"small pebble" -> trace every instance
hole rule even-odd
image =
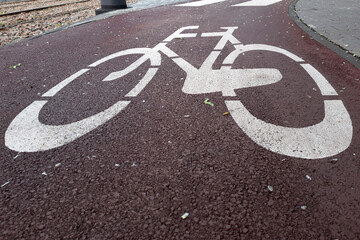
[[[189,215],[189,213],[185,212],[187,213],[184,213],[181,217],[182,219],[186,219]]]
[[[3,187],[9,184],[11,182],[7,181],[9,182],[5,182],[5,183],[0,186]]]
[[[302,210],[306,210],[307,208],[307,206],[303,205],[305,206],[301,206],[301,208]]]
[[[268,187],[267,185],[267,187],[270,192],[273,192],[273,187],[269,185]]]

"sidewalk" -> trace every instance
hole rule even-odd
[[[343,1],[333,0],[299,0],[295,6],[296,12],[301,21],[313,30],[332,42],[344,49],[345,49],[355,56],[360,57],[360,14],[359,16],[360,6],[358,0],[347,0]]]
[[[187,1],[188,0],[139,0],[138,2],[133,4],[126,9],[122,9],[109,12],[101,14],[87,20],[82,21],[79,23],[90,22],[88,21],[93,21],[109,17],[110,16],[115,16],[117,15],[135,11],[161,6],[174,4]]]

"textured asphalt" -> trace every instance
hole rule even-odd
[[[1,48],[0,53],[0,239],[327,239],[360,239],[360,197],[360,109],[360,72],[357,68],[309,36],[293,22],[288,13],[290,1],[284,1],[265,8],[235,8],[230,6],[239,0],[233,0],[198,8],[164,6],[126,13],[91,22]],[[220,26],[240,26],[233,35],[244,44],[255,43],[270,44],[293,52],[320,71],[337,91],[353,121],[353,135],[350,147],[336,156],[315,160],[308,160],[280,155],[269,151],[257,145],[237,126],[229,115],[222,115],[228,110],[220,93],[195,95],[185,94],[181,91],[186,73],[163,55],[160,69],[152,81],[125,110],[103,125],[71,143],[51,150],[31,153],[13,151],[5,146],[4,133],[17,114],[61,81],[105,56],[125,49],[141,47],[153,47],[182,26],[199,25],[197,33],[220,31]],[[253,114],[264,121],[288,127],[303,127],[318,123],[324,117],[323,98],[314,82],[298,64],[281,55],[253,51],[239,57],[232,67],[236,69],[261,67],[278,68],[283,75],[282,81],[268,86],[236,90],[237,96],[229,99],[240,99]],[[138,56],[111,61],[79,78],[50,99],[40,114],[40,121],[51,126],[75,122],[104,110],[119,100],[127,99],[123,93],[128,92],[145,72],[149,64],[145,64],[125,78],[112,82],[101,82],[109,73],[124,68]],[[170,48],[198,68],[215,46],[218,39],[199,38],[177,39],[168,44]],[[225,56],[233,50],[233,46],[227,45],[213,67],[218,70]],[[204,104],[204,98],[209,98],[215,105]],[[182,219],[183,213],[189,213],[188,218]]]

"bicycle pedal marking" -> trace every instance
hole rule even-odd
[[[66,86],[93,68],[113,59],[133,54],[141,54],[142,56],[122,70],[111,73],[101,81],[113,81],[121,78],[132,72],[144,63],[149,60],[150,65],[146,73],[135,86],[124,97],[137,97],[155,76],[161,64],[161,52],[187,73],[182,90],[186,94],[198,94],[222,92],[223,96],[236,97],[236,89],[247,88],[277,83],[282,79],[282,73],[276,68],[236,69],[230,68],[241,54],[250,51],[267,51],[282,54],[300,65],[314,81],[319,88],[323,96],[338,96],[337,92],[323,75],[312,66],[296,55],[282,48],[264,44],[242,44],[232,33],[239,27],[221,27],[226,31],[201,33],[200,37],[220,37],[218,42],[199,69],[192,65],[166,46],[170,41],[180,38],[195,38],[198,33],[183,33],[189,30],[197,30],[200,26],[187,26],[177,30],[163,41],[152,48],[136,48],[124,50],[111,54],[93,63],[62,81],[42,95],[42,97],[50,98],[54,96]],[[317,124],[302,128],[294,128],[279,126],[258,119],[249,112],[241,102],[242,101],[224,101],[234,120],[244,133],[258,145],[276,153],[300,158],[313,159],[328,157],[335,155],[347,149],[351,143],[353,131],[351,118],[341,100],[324,100],[325,115],[323,120]],[[129,105],[130,101],[119,101],[107,109],[94,115],[73,123],[55,126],[45,125],[38,120],[40,112],[49,99],[35,101],[18,114],[10,124],[5,134],[5,145],[10,149],[21,152],[32,152],[43,151],[62,146],[75,140],[100,126],[115,116]],[[224,59],[220,69],[213,69],[213,65],[228,42],[236,48]]]

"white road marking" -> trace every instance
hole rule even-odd
[[[203,37],[222,37],[218,43],[215,47],[214,50],[222,50],[225,46],[227,42],[230,42],[232,44],[237,45],[235,44],[240,44],[240,41],[233,36],[233,32],[239,27],[223,27],[220,29],[224,29],[229,31],[223,32],[216,32],[204,33],[200,36]]]
[[[88,67],[94,67],[115,58],[131,54],[141,54],[142,56],[123,70],[111,73],[102,81],[110,81],[120,78],[133,71],[146,61],[150,59],[150,67],[145,75],[133,89],[125,97],[135,97],[140,93],[155,75],[161,64],[161,52],[172,59],[187,74],[182,91],[188,94],[200,94],[222,92],[223,96],[236,96],[235,89],[254,87],[276,83],[282,79],[282,75],[279,70],[274,68],[236,69],[231,68],[237,58],[249,51],[267,51],[282,54],[299,63],[315,82],[324,96],[338,94],[322,74],[309,64],[305,64],[302,59],[288,51],[281,48],[263,44],[254,44],[244,45],[232,35],[237,27],[222,27],[228,31],[203,33],[200,37],[222,37],[198,70],[167,47],[166,43],[178,38],[191,38],[196,37],[198,33],[183,33],[183,31],[198,29],[199,26],[188,26],[179,29],[153,48],[136,48],[117,52],[99,60]],[[325,116],[321,122],[312,126],[301,128],[289,128],[265,122],[253,116],[240,101],[225,101],[229,111],[237,124],[254,142],[271,151],[290,156],[309,159],[323,158],[335,155],[347,149],[351,143],[353,131],[351,119],[341,100],[328,100],[324,102]],[[128,105],[130,101],[120,101],[102,112],[73,123],[55,126],[42,124],[39,120],[39,113],[48,101],[35,101],[14,118],[5,134],[5,145],[10,149],[21,152],[32,152],[43,151],[62,146],[73,141],[95,129],[116,115]],[[74,80],[90,69],[83,69],[58,84],[43,95],[45,97],[52,97]],[[213,69],[213,65],[228,41],[236,48],[224,59],[221,69]],[[275,1],[263,1],[256,0],[248,2],[269,3]],[[221,1],[198,1],[209,4]]]
[[[132,54],[147,54],[153,52],[153,50],[149,48],[135,48],[133,49],[129,49],[117,52],[101,59],[88,66],[91,67],[95,67],[105,62],[113,59],[119,57]],[[153,58],[154,64],[157,65],[155,64],[159,65],[161,61],[161,58]]]
[[[235,46],[235,50],[229,54],[223,62],[223,64],[225,64],[229,65],[233,64],[235,60],[239,55],[248,51],[265,51],[276,52],[284,55],[288,57],[297,62],[303,62],[303,59],[302,59],[288,51],[284,49],[277,47],[269,45],[261,44],[251,44],[247,45],[241,45]]]
[[[107,109],[97,114],[76,122],[68,124],[55,126],[42,124],[39,120],[39,115],[41,110],[48,101],[35,101],[17,115],[8,128],[5,134],[5,145],[9,148],[15,151],[26,152],[32,152],[43,151],[62,146],[73,141],[82,136],[88,133],[112,118],[127,106],[131,102],[127,101],[119,101]]]
[[[252,0],[238,4],[233,5],[231,5],[236,7],[255,6],[267,6],[283,1],[281,0]],[[199,7],[217,3],[228,1],[229,0],[200,0],[202,1],[198,1],[181,4],[176,5],[174,6],[189,7]]]
[[[147,85],[152,79],[155,75],[158,69],[159,68],[149,68],[149,69],[145,75],[141,80],[126,96],[127,97],[136,97]]]
[[[147,48],[133,48],[135,49],[130,49],[118,52],[110,55],[101,59],[90,65],[88,66],[91,67],[95,67],[105,62],[113,59],[119,57],[132,54],[143,54],[143,56],[138,59],[133,63],[124,69],[116,72],[111,73],[102,81],[110,81],[115,80],[126,75],[134,70],[147,60],[149,59],[150,61],[151,66],[160,66],[161,62],[161,54],[153,49]]]
[[[238,89],[259,86],[271,84],[275,83],[281,80],[282,76],[279,70],[275,69],[264,68],[254,69],[225,69],[221,68],[223,69],[217,70],[201,69],[199,70],[187,72],[187,76],[184,83],[182,90],[184,93],[191,94],[199,94],[219,92],[223,92],[223,96],[233,96],[233,90]],[[180,60],[177,64],[181,65]]]
[[[249,1],[242,3],[234,5],[232,6],[236,7],[253,6],[267,6],[283,1],[281,0],[253,0]]]
[[[194,7],[198,7],[212,4],[226,1],[230,1],[228,0],[203,0],[199,1],[193,2],[182,4],[176,5],[174,6],[179,6]]]
[[[52,88],[44,94],[41,96],[46,97],[52,97],[67,85],[80,76],[90,70],[88,69],[82,69],[64,80]]]
[[[330,84],[324,76],[320,73],[312,66],[309,64],[300,64],[308,73],[313,79],[316,83],[320,90],[323,96],[334,96],[338,95],[336,91]]]
[[[194,30],[199,28],[199,26],[188,26],[180,28],[164,40],[163,42],[169,42],[173,40],[173,39],[192,38],[196,37],[198,35],[195,33],[181,33],[185,30]]]
[[[319,123],[312,126],[301,128],[292,128],[274,125],[258,119],[251,114],[240,101],[227,101],[225,102],[233,118],[240,128],[257,144],[273,152],[289,156],[308,159],[318,159],[333,156],[340,153],[349,147],[352,139],[353,131],[352,123],[349,115],[341,100],[324,100],[325,114],[324,119]]]

